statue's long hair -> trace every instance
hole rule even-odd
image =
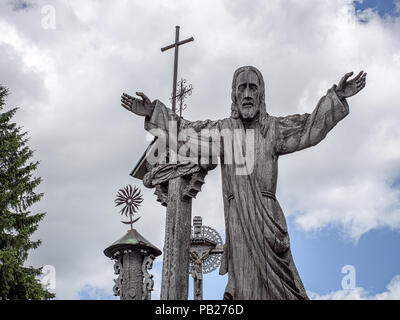
[[[261,119],[265,118],[267,115],[265,100],[265,86],[262,74],[258,69],[252,66],[244,66],[237,69],[234,73],[232,83],[232,88],[231,97],[232,101],[231,110],[231,117],[235,119],[239,119],[239,112],[237,103],[236,99],[236,95],[237,79],[240,73],[246,71],[251,71],[255,72],[259,80],[259,87],[260,93],[259,97],[258,106],[260,108],[259,113]]]

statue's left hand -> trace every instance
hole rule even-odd
[[[360,71],[360,72],[357,76],[350,80],[348,80],[353,74],[353,72],[350,72],[344,75],[341,79],[339,83],[335,88],[336,93],[340,99],[347,98],[352,96],[356,94],[364,88],[366,84],[366,77],[367,73]]]

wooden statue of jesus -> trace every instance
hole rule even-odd
[[[265,87],[261,72],[254,67],[246,66],[236,70],[233,76],[231,115],[225,119],[214,121],[209,120],[192,122],[179,118],[179,130],[190,129],[189,140],[203,140],[199,135],[202,130],[235,131],[228,143],[224,142],[224,148],[218,148],[221,166],[226,234],[226,240],[219,274],[228,273],[228,281],[224,295],[224,299],[308,299],[291,254],[289,237],[284,214],[275,196],[277,184],[278,160],[280,156],[304,149],[315,145],[325,138],[328,132],[350,112],[346,98],[357,94],[366,85],[366,74],[362,71],[350,81],[352,73],[348,73],[321,98],[311,114],[299,114],[282,117],[271,116],[267,112],[265,102]],[[122,106],[138,115],[145,117],[146,130],[159,129],[168,135],[171,121],[171,110],[158,100],[152,102],[142,93],[137,93],[141,100],[123,93]],[[253,151],[253,164],[247,168],[245,173],[241,172],[244,163],[237,164],[236,152],[243,153],[243,146],[246,152]],[[245,135],[250,131],[254,132],[250,145],[244,145],[237,132],[241,132]],[[235,155],[233,161],[226,161],[228,144]]]

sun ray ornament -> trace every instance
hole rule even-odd
[[[130,221],[120,221],[125,224],[130,224],[132,231],[133,229],[133,224],[141,218],[141,217],[134,219],[134,214],[138,212],[140,206],[143,201],[143,196],[139,187],[135,186],[127,185],[127,186],[119,190],[115,199],[116,207],[123,205],[122,209],[120,211],[121,215],[129,216]]]

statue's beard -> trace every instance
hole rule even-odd
[[[253,119],[258,115],[259,111],[259,106],[257,105],[254,105],[250,106],[240,106],[239,109],[239,113],[241,118],[246,121],[249,121]]]

